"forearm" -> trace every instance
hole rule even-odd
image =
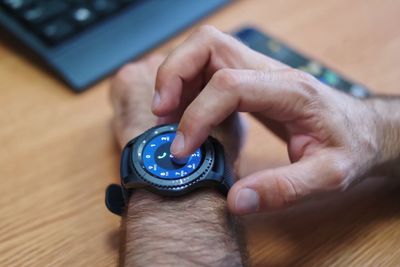
[[[376,97],[366,100],[368,104],[372,107],[376,115],[374,125],[376,124],[378,136],[377,136],[380,152],[377,157],[377,165],[372,172],[373,175],[390,176],[400,177],[400,97],[389,96],[385,97]]]
[[[123,258],[124,266],[245,266],[246,256],[241,230],[236,218],[229,214],[227,210],[225,197],[213,189],[203,189],[179,198],[162,197],[142,190],[135,191],[130,200],[126,220],[126,237]]]

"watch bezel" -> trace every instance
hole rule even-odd
[[[192,173],[183,177],[175,179],[162,179],[148,172],[145,167],[143,161],[142,156],[144,148],[148,141],[152,139],[157,135],[158,135],[170,132],[176,132],[177,128],[177,125],[168,125],[163,125],[150,129],[137,138],[132,147],[130,158],[130,164],[133,170],[141,180],[154,186],[161,188],[168,188],[176,190],[183,189],[199,181],[208,174],[211,170],[215,161],[215,151],[213,146],[209,140],[206,140],[202,145],[201,149],[204,154],[203,158],[198,168]],[[129,184],[125,185],[129,187]]]

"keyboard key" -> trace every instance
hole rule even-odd
[[[131,4],[135,2],[140,2],[137,0],[119,0],[119,4],[120,3],[124,5]]]
[[[51,43],[53,44],[58,42],[64,39],[74,32],[74,28],[71,24],[64,20],[56,20],[48,23],[42,26],[41,30],[40,30],[42,35]]]
[[[38,24],[36,23],[41,23],[54,17],[61,14],[66,11],[68,10],[68,6],[65,2],[61,1],[50,1],[46,2],[46,1],[33,6],[33,7],[28,9],[24,11],[22,16],[25,21],[29,23]]]
[[[77,25],[81,26],[85,26],[92,23],[96,18],[96,16],[89,8],[85,7],[82,6],[82,7],[75,8],[72,12],[72,19]]]
[[[94,12],[98,13],[100,15],[106,15],[115,12],[118,8],[119,7],[115,1],[113,0],[93,0],[91,1],[91,5],[92,7]]]
[[[6,7],[14,11],[18,11],[22,10],[22,9],[27,7],[35,1],[33,0],[1,0],[0,3]]]

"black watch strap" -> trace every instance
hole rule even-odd
[[[125,199],[129,199],[129,194],[126,189],[125,189],[120,185],[115,184],[111,184],[106,188],[105,201],[106,207],[107,207],[109,211],[117,215],[122,216],[125,211],[127,203]]]
[[[110,184],[106,189],[105,200],[105,204],[109,211],[117,215],[122,216],[124,213],[128,204],[130,196],[133,190],[126,190],[123,186],[116,184]],[[226,196],[228,192],[232,186],[234,182],[234,177],[233,170],[229,164],[225,161],[224,168],[224,172],[223,176],[224,178],[218,188],[219,191]]]

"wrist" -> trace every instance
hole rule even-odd
[[[400,109],[399,111],[400,100],[395,98],[394,99],[384,98],[372,98],[365,101],[374,113],[373,124],[376,129],[376,139],[379,146],[379,152],[377,156],[376,164],[371,172],[372,175],[381,176],[400,176]]]
[[[193,192],[188,195],[180,197],[164,197],[142,190],[138,190],[133,193],[129,202],[126,220],[126,236],[125,261],[135,266],[161,265],[165,266],[174,265],[195,265],[220,266],[224,264],[231,266],[242,266],[241,243],[236,241],[241,237],[238,231],[238,221],[227,212],[225,197],[214,189],[205,189]]]

